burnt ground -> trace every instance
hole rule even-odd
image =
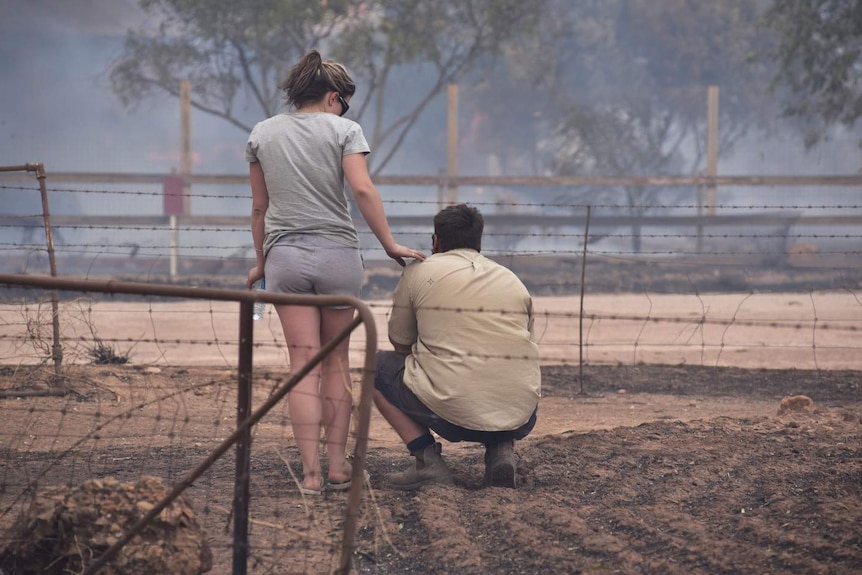
[[[758,417],[709,416],[685,422],[667,415],[630,426],[588,431],[575,425],[572,431],[530,438],[518,444],[520,489],[480,489],[481,451],[455,461],[461,480],[456,489],[433,488],[417,496],[386,493],[395,520],[406,527],[393,541],[403,553],[386,562],[360,561],[362,573],[857,573],[862,567],[862,420],[860,378],[857,372],[827,373],[650,366],[590,368],[583,396],[570,368],[543,369],[545,399],[572,397],[576,402],[622,391],[661,402],[668,394],[703,401],[708,397],[723,398],[740,405],[757,401],[774,402],[775,413]],[[817,398],[814,410],[776,415],[781,398],[802,393]],[[371,470],[381,473],[388,467],[386,458],[371,458]]]
[[[468,444],[444,445],[444,454],[456,477],[453,487],[432,486],[413,494],[387,489],[385,475],[408,464],[404,448],[379,416],[373,413],[367,465],[369,479],[363,491],[353,562],[356,573],[382,575],[604,573],[641,574],[856,574],[862,572],[862,371],[753,370],[696,366],[587,366],[581,375],[576,366],[543,366],[543,394],[536,431],[517,445],[519,488],[482,489],[482,447]],[[228,435],[235,424],[236,374],[223,368],[161,368],[92,365],[69,368],[69,393],[63,397],[13,397],[0,400],[0,549],[13,542],[17,532],[9,529],[34,497],[50,485],[79,485],[92,478],[114,477],[129,482],[148,474],[176,485]],[[256,428],[252,457],[250,573],[329,573],[337,566],[347,496],[334,493],[311,499],[300,497],[291,474],[299,471],[286,410],[279,408]],[[587,293],[675,293],[761,291],[856,290],[862,288],[862,268],[756,268],[603,261],[592,259],[587,266]],[[231,574],[234,466],[232,449],[185,493],[213,550],[213,574]],[[508,261],[536,296],[578,293],[580,276],[578,259]],[[0,368],[0,390],[45,390],[48,375],[14,366]],[[387,298],[398,277],[388,269],[372,271],[363,298]],[[256,401],[286,380],[286,374],[261,373],[255,379]],[[802,394],[813,399],[813,407],[779,414],[781,399]],[[235,279],[186,277],[193,284],[237,287]],[[81,556],[96,556],[101,549],[79,542]],[[20,296],[11,289],[4,298]]]
[[[359,519],[354,566],[359,574],[390,574],[701,573],[807,573],[854,574],[862,571],[862,378],[854,371],[753,370],[681,366],[588,366],[581,382],[576,366],[543,367],[544,390],[536,432],[517,445],[519,489],[481,488],[482,448],[464,443],[443,446],[457,483],[453,487],[431,486],[413,494],[388,490],[384,476],[408,463],[404,449],[378,416],[373,416],[367,468],[369,475]],[[65,398],[0,399],[0,414],[5,420],[0,522],[8,528],[28,498],[13,502],[28,484],[76,484],[95,477],[114,476],[131,482],[142,473],[178,483],[232,429],[235,397],[234,375],[224,370],[167,368],[156,372],[133,366],[80,366],[70,379],[72,392]],[[304,500],[292,485],[297,459],[286,422],[276,415],[256,430],[252,464],[252,517],[250,573],[331,573],[337,560],[346,496],[335,493]],[[187,491],[214,554],[213,573],[231,573],[231,514],[233,463],[231,451]],[[812,398],[814,407],[778,414],[781,399],[802,394]],[[261,397],[284,378],[264,373],[257,388]],[[21,376],[7,371],[3,381],[8,390]],[[1,544],[10,542],[14,533],[6,529]]]

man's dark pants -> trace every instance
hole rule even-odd
[[[393,405],[419,424],[431,430],[444,439],[450,442],[468,441],[491,445],[525,438],[535,426],[537,415],[536,407],[527,422],[516,429],[508,431],[481,431],[468,429],[449,422],[439,416],[423,404],[403,382],[406,355],[392,351],[379,351],[376,358],[375,388]]]

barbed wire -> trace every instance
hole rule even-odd
[[[678,239],[682,240],[701,239],[763,239],[772,240],[805,239],[821,240],[834,239],[862,239],[862,234],[754,234],[664,234],[602,233],[600,239],[614,238],[619,239]],[[541,238],[545,239],[560,238],[583,240],[583,234],[555,233],[488,232],[483,234],[483,237],[516,238]],[[252,249],[250,243],[217,246],[213,246],[183,243],[179,243],[174,247],[181,248],[210,249]],[[0,242],[0,246],[12,246],[26,249],[31,248],[35,249],[44,248],[44,244],[30,244],[14,242]],[[128,242],[124,245],[141,249],[158,249],[171,247],[167,244],[151,245]],[[69,243],[56,243],[62,247],[107,247],[106,244],[82,243],[77,244]],[[393,233],[400,235],[427,235],[426,231],[402,231],[396,229]],[[357,230],[360,235],[374,235],[370,230]],[[151,227],[146,231],[166,231],[165,228]],[[1,224],[0,227],[18,227]],[[209,231],[227,231],[214,229]],[[203,229],[195,231],[208,231]]]
[[[845,345],[820,345],[816,344],[769,342],[769,343],[753,341],[732,343],[720,342],[713,343],[699,342],[650,342],[621,340],[612,342],[584,342],[580,347],[576,342],[567,345],[574,348],[582,347],[585,351],[618,350],[622,348],[631,348],[636,354],[638,349],[694,351],[723,351],[736,349],[791,350],[809,350],[816,354],[817,350],[847,351],[862,350],[861,346]],[[464,352],[458,354],[451,352],[444,354],[448,357],[471,358],[488,361],[537,362],[546,365],[579,365],[570,354],[543,353],[540,346],[539,355],[497,354]],[[287,350],[285,345],[253,344],[254,348],[261,349],[271,347],[281,350]],[[127,343],[123,340],[104,339],[97,343],[102,345]],[[220,342],[223,346],[234,347],[239,344],[232,342]],[[549,344],[545,347],[561,348],[564,344]],[[224,366],[231,367],[232,363],[225,358]],[[157,342],[164,346],[173,342]],[[101,365],[106,368],[109,364],[90,364]],[[148,361],[144,363],[152,365],[153,361]],[[13,359],[0,357],[0,360]],[[633,365],[639,363],[634,359]],[[590,365],[590,361],[584,363]]]
[[[571,347],[576,348],[595,349],[629,347],[634,348],[693,349],[759,348],[770,349],[815,349],[846,350],[862,350],[862,345],[824,345],[796,343],[764,342],[738,342],[734,343],[718,342],[646,342],[638,340],[619,340],[602,342],[585,341],[581,345],[577,342],[556,342],[542,343],[539,347],[539,355],[521,354],[507,354],[441,351],[439,356],[489,360],[562,363],[569,365],[576,364],[570,356],[557,356],[542,352],[543,348]],[[96,346],[129,344],[180,345],[207,347],[221,346],[238,347],[241,343],[237,340],[222,340],[218,341],[186,339],[171,339],[101,338],[66,337],[61,339],[61,343],[73,343]],[[286,344],[271,342],[257,342],[252,344],[252,348],[286,350]],[[0,341],[17,340],[7,335],[0,335]],[[224,357],[224,365],[230,366],[231,362]],[[363,348],[357,348],[356,352],[363,352]]]
[[[535,319],[551,320],[556,319],[583,319],[589,321],[614,321],[641,322],[731,326],[806,329],[806,323],[815,322],[818,329],[860,331],[862,327],[835,325],[845,323],[857,323],[859,319],[831,318],[820,318],[816,316],[802,320],[779,317],[768,317],[756,319],[740,319],[735,317],[730,319],[708,318],[704,315],[699,318],[656,315],[590,313],[581,314],[577,311],[555,311],[543,309],[535,309],[531,312]],[[477,313],[506,317],[528,315],[528,311],[498,308],[451,306],[424,306],[422,311],[444,313]],[[386,315],[395,309],[413,309],[408,307],[397,306],[390,302],[382,303],[371,301],[365,303],[372,311],[377,310],[378,315]],[[172,309],[172,313],[189,312],[205,313],[211,315],[236,315],[236,310],[219,309],[211,306],[204,312],[191,307],[187,308]],[[125,310],[121,308],[114,309],[108,306],[95,310],[89,309],[95,302],[89,299],[79,303],[88,305],[88,312],[106,313]],[[26,303],[0,304],[0,308],[22,309],[26,312],[30,304]],[[148,313],[153,314],[152,302],[148,299],[140,302],[148,304]],[[816,294],[817,290],[810,290],[803,293],[809,296]],[[174,339],[165,339],[174,343],[189,343]],[[16,325],[12,322],[4,322],[0,325]],[[753,291],[745,296],[756,295]],[[855,296],[855,292],[847,290],[850,294]],[[17,325],[26,325],[27,322],[21,322]],[[698,293],[690,297],[701,297]],[[862,303],[857,296],[861,308]]]
[[[509,248],[486,249],[483,253],[492,257],[521,257],[548,256],[590,262],[590,258],[600,257],[610,262],[635,262],[650,258],[661,258],[662,263],[685,267],[702,265],[706,258],[754,258],[798,255],[813,258],[841,257],[854,258],[862,254],[862,249],[818,246],[786,246],[790,242],[854,241],[862,237],[859,233],[804,233],[794,234],[777,232],[701,233],[631,233],[627,232],[595,233],[589,237],[585,248],[583,235],[578,233],[528,232],[530,224],[503,231],[488,230],[486,238],[514,239]],[[248,238],[248,226],[222,224],[187,226],[170,228],[165,225],[140,225],[64,224],[52,226],[57,231],[74,230],[108,232],[115,230],[163,233],[169,230],[186,234],[184,242],[168,245],[153,241],[141,243],[129,241],[119,245],[99,242],[55,242],[55,253],[71,257],[92,258],[90,269],[97,265],[100,257],[148,258],[165,263],[169,258],[180,255],[187,260],[215,262],[231,262],[250,258],[251,242],[235,242],[224,245],[189,241],[190,234],[239,233]],[[702,327],[712,325],[812,330],[811,334],[829,330],[853,333],[860,331],[853,320],[811,320],[799,321],[780,318],[771,321],[709,318],[677,318],[568,313],[552,313],[537,311],[535,316],[547,322],[581,319],[591,322],[629,321],[643,325],[660,323]],[[691,203],[629,205],[606,203],[492,201],[475,203],[499,207],[632,209],[638,207],[653,209],[703,209]],[[851,210],[861,207],[850,202],[824,205],[794,203],[746,205],[726,204],[715,208],[754,210],[759,209],[830,209]],[[219,339],[213,325],[213,337],[205,340],[139,339],[116,340],[116,344],[140,342],[159,345],[189,343],[209,346],[236,345],[235,341]],[[603,240],[632,240],[647,242],[654,239],[667,244],[637,249],[624,247],[618,249],[600,248],[592,242]],[[41,257],[48,249],[37,243],[1,242],[0,248],[4,253],[23,252]],[[43,229],[41,214],[10,216],[18,221],[0,223],[0,228]],[[515,241],[532,240],[567,241],[571,246],[542,249],[514,249]],[[51,188],[70,193],[94,193],[163,196],[159,193],[122,190],[86,190]],[[393,227],[393,234],[411,237],[425,235],[432,224],[430,216],[427,226]],[[762,264],[724,261],[714,264],[723,268],[744,269]],[[845,265],[818,265],[818,270],[849,270],[858,267],[851,261]],[[193,194],[193,198],[232,199],[249,197],[223,194]],[[436,200],[393,200],[387,203],[437,205]],[[581,286],[581,282],[544,282],[544,286]],[[756,245],[739,244],[720,247],[719,241],[749,241]],[[673,241],[685,242],[684,250],[668,248]],[[266,345],[284,350],[273,333],[272,341]],[[767,241],[783,243],[773,249],[763,245]],[[367,237],[373,233],[360,227],[358,233]],[[379,247],[363,247],[362,251],[380,251]],[[709,243],[695,250],[695,241]],[[148,311],[155,331],[152,307]],[[696,285],[692,284],[692,295],[697,295]],[[581,224],[573,221],[571,225],[578,228]],[[120,219],[124,216],[102,216]],[[211,253],[229,251],[233,254]],[[448,311],[462,311],[457,307]],[[821,259],[818,263],[830,263]]]
[[[588,240],[593,241],[608,239],[648,239],[709,240],[741,239],[772,240],[804,239],[809,240],[850,240],[862,238],[862,234],[846,233],[839,234],[833,233],[685,233],[630,233],[615,232],[594,234]],[[51,226],[55,231],[66,230],[107,231],[118,230],[168,233],[172,229],[164,225],[128,225],[60,224]],[[583,233],[545,232],[531,232],[509,231],[505,232],[489,231],[482,236],[490,238],[557,239],[576,239],[583,243]],[[196,227],[188,226],[175,228],[176,232],[221,233],[234,233],[246,235],[250,234],[248,226],[226,226],[221,225]],[[250,243],[221,246],[192,245],[184,243],[176,247],[204,249],[251,249]],[[44,225],[38,222],[28,224],[0,223],[0,228],[20,229],[24,230],[43,229]],[[393,234],[404,236],[427,236],[427,230],[412,230],[392,226]],[[65,244],[58,241],[57,246],[88,247],[101,247],[101,244]],[[373,231],[366,229],[360,229],[356,232],[361,236],[372,237]],[[30,244],[4,242],[0,245],[9,246],[29,247]],[[139,246],[137,247],[169,247],[166,245]]]
[[[230,250],[237,252],[253,250],[251,245],[231,245],[219,246],[209,245],[179,244],[175,246],[159,245],[126,244],[115,246],[100,243],[64,244],[54,245],[55,252],[68,253],[99,253],[126,254],[130,249],[136,253],[143,252],[155,255],[170,255],[172,247],[179,250]],[[654,251],[641,249],[636,251],[614,250],[598,250],[594,248],[588,249],[587,254],[603,255],[609,253],[635,255],[672,255],[750,255],[773,254],[774,250],[717,251],[701,250],[692,251],[678,250],[670,250]],[[534,255],[539,253],[568,254],[582,254],[584,250],[575,248],[567,250],[523,250],[516,252],[504,252],[500,250],[485,250],[485,253],[511,253],[515,255]],[[45,246],[38,244],[19,244],[11,242],[0,242],[0,250],[9,251],[48,251]],[[788,255],[813,255],[810,250],[803,247],[791,248],[781,251]],[[857,254],[859,250],[825,250],[818,248],[816,254]],[[362,248],[366,251],[380,250],[383,248]],[[225,257],[223,256],[207,256],[211,257]]]
[[[695,204],[661,204],[647,203],[617,204],[613,203],[531,202],[502,200],[482,201],[469,201],[470,205],[481,206],[510,207],[542,207],[555,208],[568,207],[582,209],[589,207],[594,209],[703,209],[703,205]],[[826,204],[820,205],[810,204],[715,204],[715,209],[807,209],[832,209],[836,210],[851,209],[862,209],[862,205],[848,204]],[[138,191],[60,188],[48,187],[48,192],[139,196],[166,197],[163,192],[150,192]],[[191,199],[238,199],[251,200],[250,194],[221,194],[193,193],[186,196]],[[394,204],[440,206],[440,202],[436,200],[421,200],[383,199],[384,204]],[[0,189],[25,190],[39,191],[39,188],[7,185],[0,185]]]
[[[764,250],[696,250],[692,251],[680,250],[603,250],[591,249],[587,255],[600,256],[759,256],[775,255],[776,251]],[[495,257],[514,256],[565,256],[578,257],[582,255],[582,250],[577,249],[555,250],[521,250],[516,252],[497,250],[483,250],[484,254]],[[854,256],[862,254],[862,250],[826,250],[818,249],[815,254],[804,249],[796,250],[781,250],[784,255],[816,255],[820,256],[829,255]],[[94,246],[98,250],[72,250],[62,249],[62,246],[55,246],[55,253],[84,254],[121,255],[128,256],[128,251],[131,247],[121,251],[115,251],[104,249]],[[184,253],[182,258],[216,261],[233,261],[238,255],[224,256],[209,256]],[[143,255],[167,258],[171,255],[170,251],[154,251],[147,248],[141,248],[137,251]],[[32,247],[20,251],[48,251],[44,248]],[[186,249],[231,249],[214,247],[190,247]],[[365,251],[379,251],[383,248],[372,248]],[[20,248],[7,248],[13,250],[20,250]],[[253,259],[252,255],[246,259]]]
[[[626,322],[660,324],[680,324],[690,326],[725,326],[798,330],[837,331],[854,333],[862,331],[858,319],[842,319],[834,318],[823,320],[816,317],[804,320],[779,318],[775,319],[748,320],[735,318],[727,319],[715,319],[703,317],[697,319],[668,316],[649,316],[610,314],[584,314],[583,320],[595,323],[606,321],[611,322]],[[100,339],[105,342],[126,343],[151,343],[203,345],[238,344],[238,340],[221,340],[216,336],[210,339],[159,338],[155,339],[141,338],[89,338],[82,336],[68,339],[72,341],[93,341]],[[533,314],[537,320],[568,319],[573,320],[582,318],[577,312],[559,312],[537,311]],[[519,312],[499,310],[465,310],[461,308],[423,308],[424,311],[447,311],[457,313],[473,312],[492,313],[506,316],[519,315]],[[19,338],[8,334],[0,334],[0,340]],[[368,303],[370,308],[377,307],[372,303]],[[849,322],[854,325],[842,325]]]
[[[151,380],[129,384],[117,365],[100,365],[90,374],[110,374],[128,386],[129,392],[121,401],[119,392],[116,401],[105,401],[95,393],[93,402],[80,401],[86,396],[73,393],[63,402],[9,402],[9,412],[17,412],[31,419],[22,425],[7,426],[4,437],[7,447],[24,463],[23,472],[3,484],[4,507],[10,497],[16,497],[18,484],[33,479],[41,480],[46,474],[39,469],[56,469],[52,477],[69,481],[82,471],[94,477],[107,475],[121,465],[124,472],[151,471],[152,458],[125,463],[112,462],[106,447],[124,449],[123,455],[130,452],[130,445],[138,453],[149,452],[161,454],[147,447],[164,443],[176,450],[193,451],[198,440],[206,447],[234,429],[236,419],[234,405],[235,377],[214,377],[207,385],[191,386],[179,371],[174,374],[177,388],[163,393]],[[652,313],[652,306],[647,314],[592,312],[574,310],[577,304],[568,306],[569,310],[535,310],[534,319],[539,324],[544,323],[547,336],[540,337],[538,353],[541,364],[578,365],[577,350],[582,348],[589,352],[583,365],[602,363],[600,358],[591,362],[589,355],[625,357],[626,361],[604,360],[612,364],[630,363],[637,366],[653,353],[674,352],[676,357],[700,358],[699,364],[711,365],[714,361],[704,359],[705,351],[718,356],[713,363],[717,366],[722,352],[729,356],[738,351],[767,350],[769,367],[782,367],[784,361],[773,357],[813,358],[816,370],[825,364],[823,352],[839,352],[845,365],[862,352],[862,321],[854,304],[846,304],[842,298],[838,311],[825,312],[812,302],[811,317],[798,318],[792,316],[809,314],[807,307],[804,314],[767,307],[756,308],[752,317],[738,305],[728,316],[708,313],[708,308],[693,282],[689,294],[684,286],[673,294],[701,299],[701,311],[687,317],[675,317],[669,313]],[[93,305],[87,309],[101,322],[103,313],[110,314],[105,321],[117,322],[117,318],[150,321],[147,329],[112,326],[117,337],[98,337],[77,333],[72,325],[59,341],[73,350],[67,357],[72,363],[88,359],[85,350],[99,344],[146,351],[147,362],[132,366],[171,364],[176,354],[182,355],[180,362],[194,359],[195,351],[217,364],[219,355],[224,366],[236,367],[235,349],[241,345],[234,324],[229,332],[221,326],[238,317],[238,311],[210,305],[208,309],[186,306],[176,306],[165,312],[153,303],[153,298],[140,298],[142,305],[133,311],[121,305]],[[106,245],[78,241],[66,244],[57,241],[58,254],[74,261],[77,253],[96,262],[100,256],[122,256],[128,258],[132,249],[147,257],[152,250],[157,257],[167,259],[171,253],[168,249],[205,251],[206,255],[181,254],[184,259],[226,261],[239,260],[241,255],[215,256],[209,253],[216,250],[251,250],[250,241],[241,243],[234,238],[233,245],[217,246],[210,241],[196,247],[187,240],[175,246],[159,245],[158,240],[149,240],[141,245]],[[21,308],[28,319],[0,320],[3,331],[0,338],[4,350],[0,362],[18,369],[38,360],[49,365],[50,342],[38,352],[23,354],[22,347],[29,351],[37,337],[51,338],[44,332],[26,331],[41,322],[50,332],[50,323],[42,321],[51,313],[47,307],[41,308],[32,321],[28,315],[35,313],[35,304],[27,311],[26,304],[3,304],[1,317],[7,318]],[[587,245],[587,269],[593,256],[601,256],[614,263],[637,261],[644,256],[677,256],[663,262],[684,267],[702,265],[706,258],[714,256],[756,256],[775,253],[764,249],[723,246],[693,251],[688,244],[680,250],[657,249],[612,251]],[[602,234],[604,239],[623,239],[630,238],[690,241],[700,239],[715,243],[725,240],[778,241],[798,241],[857,240],[862,234],[789,234],[759,232],[731,234],[634,234],[624,233]],[[270,305],[266,325],[256,324],[254,349],[268,353],[255,356],[255,367],[274,371],[281,375],[292,368],[287,360],[287,348]],[[488,255],[532,257],[537,255],[562,256],[579,261],[584,257],[582,235],[566,233],[524,233],[513,229],[511,233],[488,232],[486,237],[569,240],[571,249],[514,250],[485,250]],[[472,202],[476,206],[570,209],[589,207],[596,209],[703,209],[698,206],[682,204],[672,207],[649,205],[635,206],[605,203],[599,205],[555,202],[493,202]],[[287,514],[279,515],[288,508],[302,508],[296,500],[283,499],[284,469],[279,466],[277,483],[256,486],[272,499],[267,499],[276,510],[275,521],[286,521]],[[202,483],[197,495],[206,502],[204,516],[221,501],[215,495],[229,499],[231,487],[222,475],[216,474]],[[849,211],[861,207],[852,205],[810,206],[793,205],[715,206],[727,210],[786,209],[833,209]],[[185,331],[185,324],[174,332],[164,326],[164,315],[180,312],[196,314],[191,318],[203,331]],[[845,250],[820,248],[813,252],[800,248],[780,249],[783,255],[797,254],[824,258],[829,255],[852,256],[860,253],[854,245]],[[165,232],[167,227],[66,225],[54,229],[102,231],[117,230]],[[240,233],[249,238],[248,227],[186,226],[177,230],[183,233]],[[486,361],[537,361],[534,355],[491,353],[463,353],[458,355],[481,358]],[[6,242],[0,244],[5,258],[17,251],[31,251],[40,256],[47,248],[35,244]],[[215,409],[202,409],[196,394],[217,394]],[[282,426],[274,432],[283,442],[291,433],[284,427],[291,422],[286,414],[274,423]],[[195,194],[191,199],[250,199],[246,194],[242,196]],[[385,202],[389,204],[418,204],[437,206],[437,201],[406,200]],[[715,265],[715,269],[744,268],[746,264],[725,262]],[[577,335],[577,323],[580,319],[589,324],[584,339]],[[161,197],[162,193],[112,192],[122,197],[149,195]],[[440,306],[434,312],[465,312],[465,307]],[[858,269],[851,261],[846,267],[820,266],[818,270]],[[42,225],[22,226],[3,223],[0,227],[44,229]],[[704,341],[704,334],[711,327],[721,334]],[[318,505],[315,517],[319,519],[327,514],[327,507]],[[299,464],[284,457],[276,464],[290,467]],[[370,303],[374,311],[391,309],[391,305]],[[228,524],[230,513],[226,512],[218,518],[221,527]],[[46,436],[43,444],[36,446],[31,443],[35,435]],[[608,337],[600,337],[598,327],[623,329],[608,331]],[[351,352],[364,350],[364,342],[354,342]],[[542,285],[582,285],[576,282],[553,283],[546,280]],[[766,328],[770,330],[768,336],[762,337],[753,331]],[[336,524],[344,514],[331,513],[332,524]],[[197,347],[191,351],[173,349],[175,345]],[[403,235],[423,235],[428,232],[402,231]],[[176,473],[169,464],[155,469]],[[272,469],[256,463],[256,473]],[[193,427],[190,422],[206,421],[207,426]],[[178,459],[177,467],[185,466],[190,459]],[[147,333],[146,337],[123,337],[142,332]],[[272,561],[273,571],[285,563]],[[563,276],[566,267],[558,267],[556,273]],[[509,313],[504,310],[487,310],[488,313]],[[671,311],[683,316],[685,312],[676,308]],[[626,308],[611,306],[611,311],[620,311]],[[739,333],[731,340],[729,334],[739,329]],[[39,220],[42,214],[24,217]],[[109,234],[112,241],[122,234]],[[696,256],[691,260],[681,261],[689,256]],[[371,234],[365,230],[359,230],[360,234]],[[231,547],[225,545],[223,549],[227,553]],[[851,292],[858,304],[860,298]],[[279,366],[272,370],[272,361]],[[823,259],[818,264],[830,261]]]

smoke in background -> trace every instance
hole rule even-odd
[[[50,171],[168,171],[175,163],[170,156],[179,146],[175,127],[178,113],[169,102],[158,102],[137,114],[129,114],[110,93],[105,72],[110,59],[121,48],[126,30],[140,23],[142,15],[131,1],[90,0],[81,2],[2,0],[0,24],[0,67],[4,88],[0,94],[0,157],[8,164],[42,161]]]
[[[43,162],[49,171],[79,171],[139,173],[168,173],[180,167],[179,101],[167,96],[151,99],[132,110],[125,109],[111,92],[107,72],[111,60],[121,52],[127,31],[148,26],[147,16],[139,9],[135,0],[0,0],[0,75],[3,87],[0,91],[0,164],[9,165],[37,161]],[[194,159],[193,171],[197,173],[234,174],[248,172],[243,154],[246,134],[219,119],[193,109],[191,130]],[[403,156],[393,167],[395,173],[436,173],[440,167],[437,160],[432,168]],[[445,112],[445,102],[441,100],[438,112]],[[445,149],[438,154],[445,163]],[[416,153],[414,159],[428,155]]]
[[[155,98],[133,110],[126,110],[110,91],[107,75],[108,64],[121,50],[128,30],[149,25],[136,0],[0,0],[0,166],[40,161],[50,171],[77,171],[166,174],[179,167],[179,102],[170,96]],[[859,168],[857,134],[839,131],[830,141],[809,152],[792,136],[765,141],[750,139],[739,143],[732,153],[719,159],[719,173],[724,175],[769,174],[806,175],[855,173]],[[248,170],[243,158],[245,134],[217,118],[192,111],[192,143],[195,173],[244,174]],[[435,174],[445,167],[445,96],[427,110],[386,173],[413,174]],[[157,187],[136,186],[123,188],[146,192],[141,197],[104,195],[82,199],[79,193],[52,193],[52,211],[57,214],[81,214],[153,215],[161,213],[161,199],[153,195]],[[849,201],[852,190],[767,190],[757,189],[722,190],[718,203],[793,205],[829,195],[836,204]],[[465,144],[458,154],[461,173],[482,175],[494,171],[492,159],[467,140],[476,110],[461,110],[461,121]],[[202,201],[193,206],[193,213],[210,215],[247,213],[248,200],[241,198]],[[38,197],[31,193],[3,194],[2,213],[38,213]],[[493,203],[496,195],[514,199],[507,189],[459,189],[459,199]],[[388,189],[381,190],[387,199],[434,199],[434,189]],[[427,207],[394,203],[386,208],[391,214],[424,212]],[[243,196],[249,190],[196,187],[194,192]],[[517,122],[516,114],[501,118],[487,118],[491,122]],[[527,150],[537,144],[526,137],[521,144]],[[243,243],[249,238],[232,238],[231,244]],[[398,90],[408,90],[411,82],[404,82]],[[113,238],[94,238],[98,241],[113,242]],[[111,189],[101,183],[96,189]]]

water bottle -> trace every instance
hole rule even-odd
[[[266,304],[263,302],[255,302],[253,308],[253,321],[261,320],[264,316],[266,308]],[[263,277],[255,289],[261,291],[265,291],[265,279]]]

